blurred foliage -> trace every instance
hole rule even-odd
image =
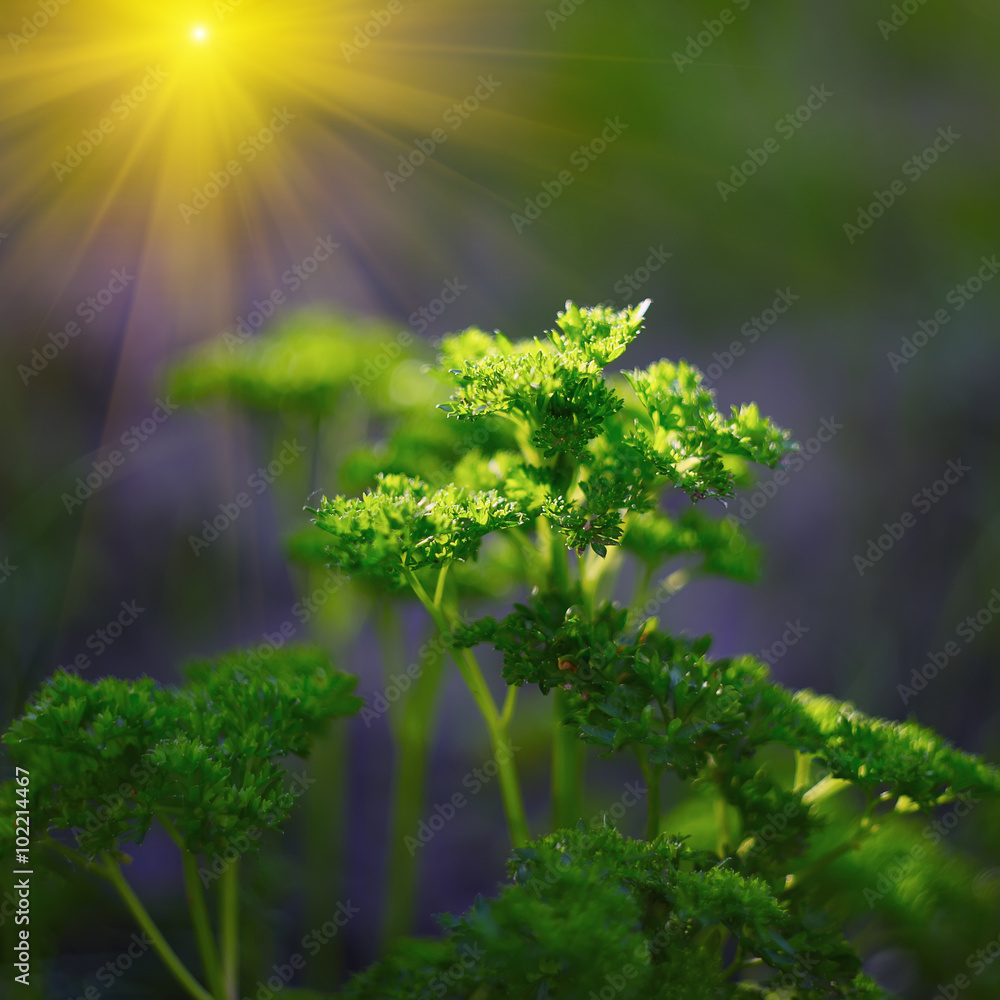
[[[262,337],[228,333],[172,368],[166,388],[182,405],[210,399],[225,399],[262,411],[295,411],[315,416],[327,415],[350,401],[348,390],[357,398],[363,393],[365,403],[376,412],[398,411],[399,405],[391,394],[390,379],[382,377],[390,367],[395,368],[413,353],[410,345],[420,346],[411,332],[401,332],[388,322],[314,310],[298,313]]]
[[[650,294],[660,318],[643,350],[709,363],[786,286],[801,300],[716,382],[721,398],[740,398],[749,381],[767,411],[798,430],[832,411],[847,429],[752,526],[767,546],[766,587],[734,597],[724,588],[696,592],[701,630],[710,619],[726,649],[766,646],[788,615],[805,614],[811,636],[777,670],[782,679],[839,691],[883,715],[916,714],[971,749],[995,748],[999,633],[994,622],[921,698],[901,707],[895,687],[989,598],[1000,548],[996,438],[997,296],[988,288],[897,374],[885,359],[995,247],[1000,216],[991,110],[999,94],[996,11],[982,0],[959,5],[926,4],[887,36],[877,22],[892,17],[892,4],[750,6],[682,73],[673,59],[722,7],[694,0],[657,4],[630,1],[613,5],[580,4],[565,20],[547,18],[547,5],[506,5],[513,20],[466,21],[417,28],[473,51],[478,66],[502,78],[497,120],[479,116],[389,202],[398,224],[386,223],[381,165],[439,121],[438,102],[428,101],[427,123],[393,135],[394,122],[380,121],[387,145],[364,145],[349,184],[332,183],[337,200],[362,205],[344,226],[361,233],[352,249],[360,265],[321,294],[400,318],[434,295],[444,275],[458,274],[470,289],[430,333],[485,317],[505,329],[535,329],[552,315],[554,288],[581,300],[621,303]],[[228,644],[236,628],[256,637],[260,613],[287,614],[287,584],[278,560],[234,559],[223,547],[195,563],[183,538],[219,500],[220,485],[198,466],[205,424],[182,416],[170,429],[177,450],[191,459],[113,486],[88,503],[87,519],[67,517],[58,496],[83,471],[108,426],[108,399],[146,391],[144,364],[162,360],[121,345],[118,326],[93,330],[26,390],[12,374],[54,315],[54,262],[23,254],[36,286],[12,286],[0,411],[12,433],[0,476],[5,505],[0,558],[9,552],[17,575],[4,582],[2,699],[7,715],[137,587],[151,595],[148,629],[120,641],[101,668],[126,672],[151,663],[168,672],[175,647]],[[411,439],[433,423],[446,469],[456,422],[397,420],[394,429],[342,420],[321,450],[339,455],[305,486],[282,482],[297,509],[313,487],[355,494],[372,487],[379,468],[441,486],[433,453],[410,466]],[[964,885],[934,899],[936,919],[914,921],[905,960],[920,970],[903,992],[918,999],[953,977],[996,918],[995,897],[980,892],[973,907],[963,889],[976,864],[943,868]],[[975,469],[970,482],[861,581],[848,558],[959,452]],[[620,115],[628,130],[535,224],[515,235],[509,216],[567,166],[569,153],[598,134],[604,116]],[[947,125],[962,137],[862,238],[848,243],[842,227]],[[737,193],[723,202],[715,186],[820,84],[834,95]],[[336,395],[353,413],[360,401],[348,378],[338,388],[262,393],[267,406],[325,408]],[[426,385],[417,357],[370,386],[394,403],[393,385]],[[972,857],[1000,857],[997,836],[962,830]],[[324,611],[356,625],[363,620],[346,589]],[[254,258],[241,247],[224,264],[249,281]],[[639,281],[651,245],[673,253],[669,261]],[[485,569],[493,549],[488,538],[477,563],[456,567],[451,580]],[[363,436],[376,439],[352,466],[339,461]],[[381,200],[370,211],[362,197],[365,174]],[[516,569],[518,547],[505,541],[495,550]],[[739,569],[740,553],[721,552],[727,571]],[[831,889],[852,858],[829,866]],[[371,753],[363,781],[382,780]],[[984,975],[967,991],[997,992]],[[212,472],[226,463],[205,443]],[[144,328],[141,348],[161,351]],[[434,45],[427,65],[446,60]]]

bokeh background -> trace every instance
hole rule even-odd
[[[308,522],[309,472],[264,495],[207,551],[194,555],[187,539],[273,455],[269,431],[236,407],[172,408],[165,372],[197,346],[283,322],[310,306],[377,318],[426,342],[471,324],[528,337],[549,328],[563,302],[626,304],[652,298],[646,329],[624,363],[683,357],[709,371],[721,404],[751,401],[805,442],[828,420],[839,429],[746,523],[767,554],[759,586],[703,582],[679,594],[662,613],[668,627],[714,633],[717,653],[770,651],[778,680],[851,698],[870,713],[931,724],[964,749],[1000,758],[1000,626],[987,611],[976,635],[924,690],[904,703],[898,688],[1000,589],[1000,334],[1000,189],[996,186],[999,10],[985,0],[776,4],[621,0],[394,1],[393,5],[307,0],[156,4],[71,0],[43,19],[30,0],[8,0],[0,14],[7,40],[0,56],[0,400],[6,449],[0,468],[0,723],[6,724],[42,679],[95,647],[87,641],[132,601],[143,611],[89,666],[90,675],[176,677],[180,660],[260,639],[289,619],[303,582],[286,560],[282,538]],[[356,969],[376,955],[390,757],[387,729],[355,722],[352,729],[345,890],[362,909],[343,934],[340,962]],[[419,930],[433,932],[432,912],[463,908],[502,876],[506,840],[498,804],[486,793],[424,850]],[[95,920],[54,925],[45,997],[77,997],[130,931],[125,915],[98,888],[71,890]],[[445,798],[486,754],[466,693],[450,681],[434,753],[432,797]],[[293,849],[281,867],[260,869],[260,950],[277,959],[309,926],[296,892],[267,896],[298,877]],[[368,696],[383,688],[372,624],[335,654]],[[169,917],[177,873],[154,842],[133,874]],[[161,996],[155,956],[113,986],[115,997]],[[594,808],[618,798],[630,772],[594,761]],[[128,456],[84,503],[65,499],[117,446]],[[916,981],[899,954],[879,965],[887,984],[915,997],[935,984]],[[855,560],[906,511],[916,520],[870,567]],[[939,496],[932,491],[951,463],[967,470]],[[776,655],[789,621],[803,627],[802,639]],[[324,241],[338,246],[313,268],[305,262]],[[270,297],[274,314],[262,325],[253,314]],[[780,294],[791,304],[779,315],[765,313]],[[535,815],[545,817],[542,777]]]

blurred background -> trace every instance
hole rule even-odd
[[[651,297],[646,330],[619,367],[684,357],[707,372],[722,407],[752,400],[811,449],[780,487],[769,473],[731,507],[766,552],[757,587],[704,580],[680,593],[661,613],[668,628],[715,635],[715,652],[761,654],[781,682],[853,699],[867,712],[932,725],[965,750],[1000,758],[997,663],[1000,652],[1000,393],[1000,190],[996,185],[999,9],[983,0],[781,4],[618,0],[512,0],[461,5],[453,0],[221,0],[170,5],[92,0],[45,5],[15,0],[3,5],[0,65],[0,401],[7,451],[0,468],[0,722],[5,726],[44,677],[84,656],[84,677],[151,675],[170,683],[184,658],[254,642],[294,620],[297,639],[323,639],[292,610],[305,592],[282,540],[309,521],[302,507],[316,487],[307,451],[300,470],[265,492],[204,552],[189,543],[286,440],[239,407],[178,405],[165,373],[201,345],[239,346],[308,309],[338,310],[425,343],[472,324],[520,338],[548,330],[566,299],[623,306]],[[376,956],[390,758],[387,725],[351,723],[344,890],[362,910],[341,935],[341,967],[359,968]],[[423,850],[418,930],[433,932],[432,912],[463,909],[502,878],[506,841],[498,800],[486,793]],[[129,922],[110,897],[80,889],[95,926],[55,927],[45,997],[82,996],[115,932],[127,943]],[[443,801],[489,753],[451,665],[432,758],[430,801]],[[279,960],[311,925],[293,892],[275,909],[267,893],[295,873],[294,851],[281,867],[260,870],[261,954]],[[370,623],[334,652],[368,697],[385,689]],[[169,908],[177,875],[154,842],[135,862],[135,882]],[[907,997],[931,989],[900,955],[882,955],[873,971]],[[619,798],[631,771],[594,760],[594,810]],[[106,991],[118,997],[156,996],[156,957]],[[914,672],[956,638],[960,651],[923,690],[906,692]],[[412,614],[403,641],[421,638],[422,621]],[[394,365],[376,375],[392,393]],[[987,859],[975,878],[1000,878]],[[544,781],[534,813],[545,823]]]

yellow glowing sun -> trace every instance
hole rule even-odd
[[[134,302],[154,296],[165,319],[163,337],[205,335],[241,313],[249,274],[260,274],[266,288],[273,288],[298,254],[296,242],[304,229],[310,242],[355,225],[354,210],[395,219],[400,209],[383,176],[413,140],[439,127],[449,104],[478,85],[482,54],[436,40],[459,22],[460,0],[428,0],[426,8],[390,0],[173,0],[169,3],[93,0],[86,4],[63,3],[48,29],[10,37],[11,57],[0,59],[0,129],[6,136],[0,161],[0,230],[18,223],[19,239],[45,245],[53,226],[67,227],[66,266],[70,272],[93,255],[127,247],[145,269]],[[391,268],[364,247],[365,267]],[[24,266],[41,252],[22,242]],[[7,267],[15,257],[5,242],[1,263]],[[508,149],[510,143],[492,137],[489,149]],[[444,179],[454,182],[453,168],[441,167]]]

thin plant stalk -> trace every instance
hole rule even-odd
[[[220,888],[220,927],[221,967],[223,986],[223,997],[227,1000],[239,1000],[239,975],[240,953],[239,922],[239,859],[236,859],[226,868],[221,877]]]
[[[228,1000],[224,988],[218,952],[210,922],[203,888],[199,878],[197,856],[186,850],[182,850],[182,854],[185,888],[199,952],[207,981],[214,996],[219,1000]]]
[[[148,935],[154,949],[189,996],[197,1000],[218,1000],[199,983],[173,950],[156,924],[123,875],[119,863],[109,855],[105,855],[102,873],[113,884],[142,930]]]
[[[451,655],[486,723],[498,771],[498,778],[512,846],[521,847],[527,843],[529,835],[517,773],[509,747],[509,729],[514,701],[509,690],[503,714],[498,713],[497,707],[483,676],[477,660],[471,650],[449,646]],[[403,570],[415,594],[430,614],[442,637],[452,634],[456,626],[443,605],[434,601],[411,570]]]
[[[396,752],[396,769],[390,819],[385,910],[383,933],[386,944],[399,937],[411,932],[415,910],[418,868],[417,854],[406,844],[406,837],[414,835],[420,821],[425,801],[427,768],[434,717],[434,707],[440,690],[444,661],[443,651],[435,649],[429,656],[421,674],[414,679],[412,689],[400,708],[399,717],[393,727]]]
[[[572,729],[563,724],[568,712],[568,700],[563,691],[555,691],[551,776],[554,829],[567,828],[575,824],[582,811],[582,786],[583,748]],[[547,553],[550,585],[556,593],[566,593],[569,588],[569,554],[560,534],[552,529],[546,518],[539,518],[537,530],[540,548]]]
[[[192,918],[196,941],[204,973],[213,996],[220,1000],[227,1000],[224,993],[221,969],[218,952],[208,913],[204,889],[200,879],[197,856],[188,850],[173,821],[161,811],[158,816],[165,829],[177,846],[181,854],[183,875],[187,902]]]
[[[309,769],[320,793],[304,796],[302,823],[305,864],[310,876],[304,886],[307,919],[310,926],[317,926],[327,919],[331,899],[342,899],[344,894],[344,872],[347,866],[348,790],[348,732],[345,727],[333,726],[315,740],[309,759]],[[346,648],[356,633],[361,617],[340,616],[334,623],[326,613],[334,604],[333,595],[310,620],[310,627],[317,641],[329,649]],[[309,986],[316,987],[341,979],[346,961],[344,935],[336,935],[308,964],[304,975]],[[325,572],[307,574],[308,594],[323,588]]]
[[[660,781],[663,767],[650,764],[645,748],[637,746],[636,751],[640,769],[647,786],[647,826],[646,831],[647,839],[651,841],[658,837],[660,830],[661,807],[660,792]]]
[[[561,690],[556,690],[554,700],[552,773],[553,823],[554,830],[572,827],[580,818],[582,811],[582,762],[583,746],[576,734],[575,728],[564,724],[568,711],[568,694]]]

